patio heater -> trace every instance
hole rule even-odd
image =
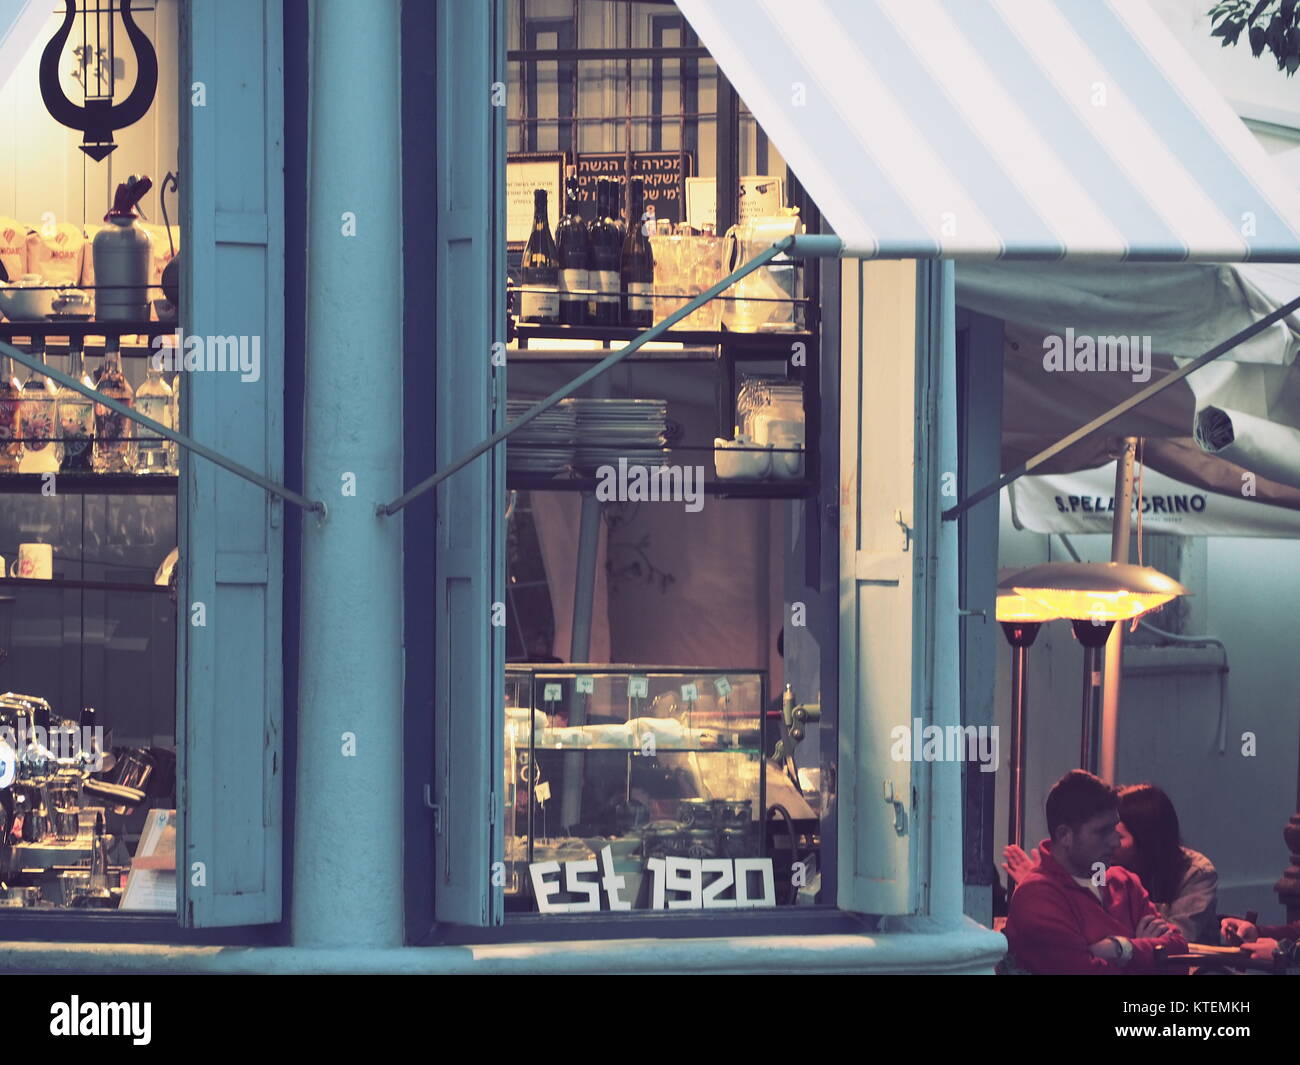
[[[1009,802],[1008,811],[1008,844],[1024,847],[1024,774],[1026,759],[1027,673],[1028,652],[1035,640],[1043,622],[1055,620],[1056,614],[1016,593],[1011,586],[1018,577],[1017,573],[1000,582],[996,604],[996,617],[1012,650]]]
[[[1034,567],[1015,575],[1014,592],[1071,622],[1075,636],[1084,647],[1084,662],[1080,766],[1093,773],[1097,771],[1097,746],[1102,695],[1102,664],[1104,648],[1114,623],[1142,615],[1188,592],[1182,585],[1153,568],[1115,562],[1099,563],[1057,562]]]

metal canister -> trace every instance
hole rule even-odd
[[[751,835],[747,829],[725,828],[718,833],[718,840],[720,856],[727,858],[734,858],[747,857],[752,855],[749,839]]]
[[[139,225],[134,215],[109,214],[105,219],[108,224],[95,235],[92,248],[96,289],[96,318],[105,321],[147,321],[149,317],[149,284],[152,262],[152,247],[150,237]]]
[[[716,803],[716,824],[723,828],[748,829],[751,823],[752,811],[752,800],[748,799],[741,800],[721,800]]]
[[[644,850],[646,858],[677,856],[683,854],[686,848],[686,834],[678,822],[658,821],[647,826],[644,833]]]
[[[685,857],[696,858],[712,858],[718,856],[718,842],[717,835],[712,828],[694,828],[687,833]]]
[[[711,828],[714,824],[714,811],[713,804],[710,800],[702,799],[686,799],[679,802],[678,819],[684,826],[691,828]]]

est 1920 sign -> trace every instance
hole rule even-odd
[[[650,880],[649,907],[656,910],[708,910],[772,908],[776,905],[773,864],[770,858],[691,858],[671,856],[650,858],[644,863]],[[633,900],[627,897],[627,876],[615,873],[611,847],[604,847],[599,857],[561,863],[554,860],[531,863],[528,870],[539,912],[561,914],[632,910]],[[565,903],[555,897],[563,893],[574,899]]]

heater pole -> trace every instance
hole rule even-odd
[[[1013,657],[1011,683],[1011,701],[1010,768],[1008,822],[1008,843],[1023,848],[1024,840],[1024,776],[1026,752],[1025,740],[1026,724],[1028,645],[1013,646]]]
[[[1099,775],[1109,782],[1114,782],[1117,769],[1117,742],[1124,634],[1124,626],[1116,623],[1106,645],[1104,675],[1104,690],[1101,713],[1100,760]],[[1111,561],[1124,564],[1129,563],[1134,472],[1137,437],[1124,438],[1121,454],[1117,461],[1111,553]]]
[[[1076,618],[1070,621],[1076,639],[1084,648],[1084,664],[1082,689],[1080,767],[1091,773],[1097,773],[1098,742],[1102,689],[1102,650],[1110,635],[1115,622]]]

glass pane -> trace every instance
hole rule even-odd
[[[177,590],[170,583],[177,542],[176,455],[171,445],[18,362],[0,358],[0,690],[0,906],[6,910],[175,912]],[[117,132],[111,156],[99,164],[76,151],[81,135],[45,136],[49,117],[34,94],[36,63],[50,36],[44,32],[21,59],[32,78],[11,78],[0,89],[0,111],[10,118],[14,142],[26,144],[0,184],[0,278],[28,289],[24,295],[11,286],[0,301],[0,340],[166,424],[175,424],[177,373],[152,366],[152,337],[172,334],[177,308],[165,295],[180,242],[178,193],[164,171],[179,155],[177,92],[179,5],[160,3],[134,15],[156,53],[161,73],[147,119]],[[112,4],[73,32],[59,61],[63,88],[80,104],[82,89],[121,101],[136,83],[139,59]],[[127,175],[148,176],[152,186],[127,181]]]

